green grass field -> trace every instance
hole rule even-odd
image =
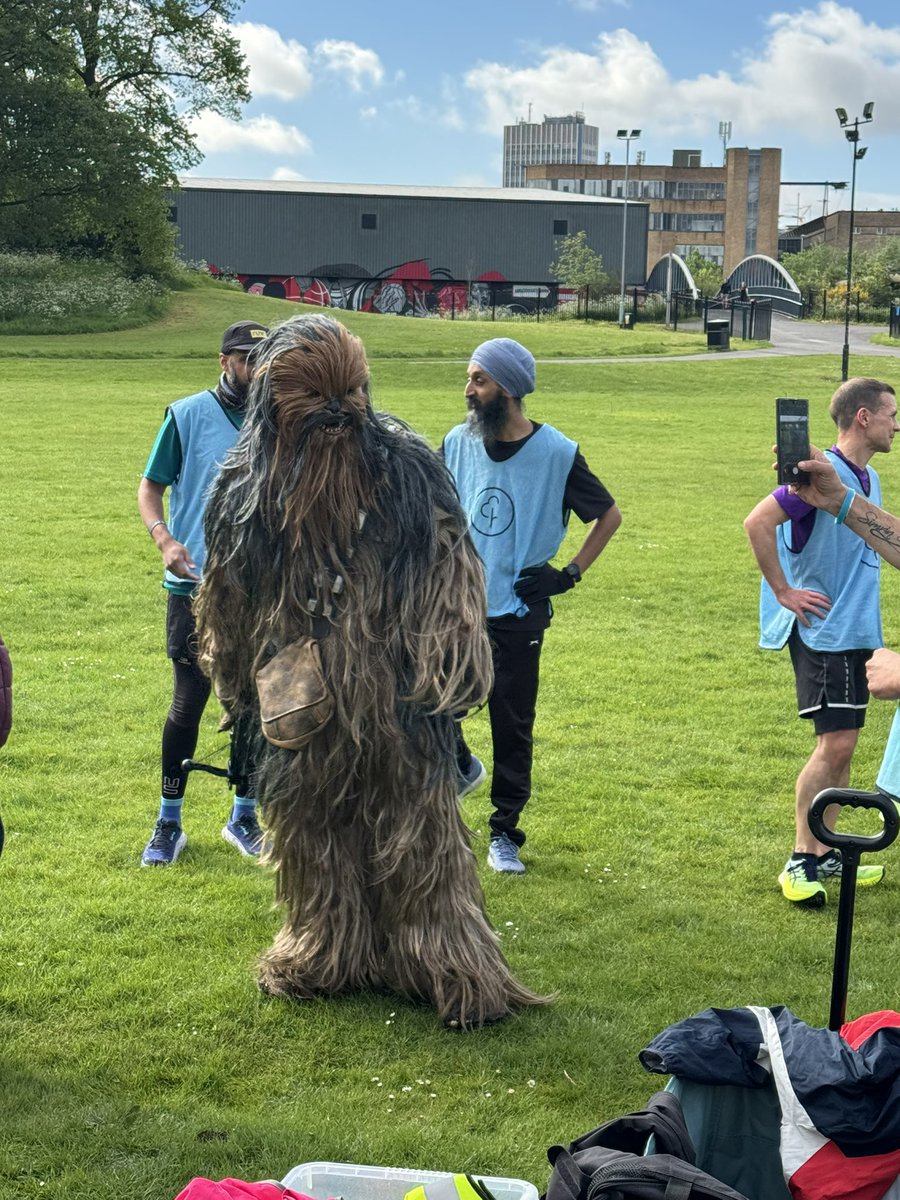
[[[792,781],[811,748],[811,735],[795,716],[789,659],[756,650],[757,573],[740,522],[770,486],[775,395],[809,396],[814,441],[830,441],[827,401],[840,376],[835,358],[541,364],[529,411],[573,436],[624,512],[623,528],[581,586],[560,599],[544,653],[525,878],[496,877],[485,868],[487,788],[466,800],[490,914],[517,974],[534,989],[559,993],[554,1006],[468,1036],[444,1033],[430,1010],[389,996],[363,995],[299,1005],[264,999],[254,986],[253,961],[277,928],[270,876],[229,849],[219,835],[230,798],[219,780],[195,777],[184,810],[189,847],[172,871],[138,869],[158,800],[158,736],[170,696],[159,558],[135,511],[137,483],[166,403],[212,382],[220,329],[243,316],[276,320],[298,308],[215,287],[180,293],[165,321],[119,334],[0,339],[3,385],[0,629],[15,659],[15,729],[0,758],[0,808],[9,831],[0,876],[0,1200],[171,1199],[193,1175],[281,1178],[297,1162],[331,1160],[512,1175],[546,1185],[546,1148],[640,1104],[664,1081],[644,1074],[635,1055],[665,1025],[711,1004],[784,1003],[813,1025],[827,1022],[837,892],[822,912],[795,911],[782,898],[775,879],[792,844]],[[376,404],[400,414],[435,443],[463,415],[463,362],[483,338],[511,332],[544,359],[699,349],[700,336],[567,324],[498,326],[347,315],[370,349]],[[885,884],[859,894],[848,1013],[896,1006],[895,934],[900,917],[900,861],[891,847]],[[893,708],[874,702],[854,765],[854,784],[872,786]],[[886,640],[900,642],[900,575],[884,570]],[[211,705],[198,752],[223,763],[226,749]],[[889,507],[900,508],[900,462],[877,459]],[[470,722],[472,747],[490,761],[486,717]],[[852,371],[891,377],[890,362],[854,357]]]

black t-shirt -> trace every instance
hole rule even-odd
[[[563,499],[563,519],[566,524],[572,511],[585,525],[603,516],[616,502],[603,484],[591,471],[578,448],[565,485]],[[500,629],[516,629],[526,633],[548,628],[552,615],[552,605],[549,600],[529,608],[529,612],[523,618],[510,614],[489,619],[488,626]],[[490,459],[496,462],[506,461],[515,455],[541,427],[541,423],[533,422],[533,430],[525,438],[512,442],[495,441],[484,447]]]

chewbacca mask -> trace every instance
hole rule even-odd
[[[334,700],[334,715],[309,744],[298,750],[279,749],[258,738],[258,788],[285,923],[261,961],[259,983],[265,992],[299,999],[363,988],[384,988],[431,1003],[445,1024],[468,1029],[505,1016],[517,1007],[543,1002],[513,979],[486,916],[468,835],[458,811],[453,717],[483,702],[492,684],[482,570],[448,474],[438,456],[399,420],[372,412],[363,344],[338,322],[323,315],[293,318],[273,331],[254,353],[247,417],[210,500],[206,524],[208,554],[196,611],[205,664],[231,717],[259,725],[254,672],[273,654],[307,636],[318,637],[323,673]]]

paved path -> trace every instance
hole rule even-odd
[[[543,360],[550,362],[707,361],[733,361],[737,359],[768,358],[786,356],[835,354],[839,368],[844,342],[844,325],[797,321],[773,312],[770,347],[760,349],[740,349],[743,343],[732,338],[730,351],[708,351],[696,354],[667,356],[652,355],[624,356],[590,359],[561,359]],[[888,333],[888,326],[862,325],[851,324],[849,329],[850,373],[853,374],[853,356],[860,355],[900,358],[900,348],[871,344],[872,335]],[[679,329],[701,331],[702,322],[680,323]]]

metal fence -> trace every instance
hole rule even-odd
[[[237,279],[248,292],[334,308],[383,314],[447,319],[451,320],[473,318],[486,320],[569,318],[618,321],[619,293],[599,295],[548,281],[482,280],[459,280],[435,274],[424,277],[401,277],[397,272],[385,277],[311,276],[269,276],[237,275]],[[631,325],[639,319],[648,294],[641,288],[631,288],[625,296]]]
[[[702,300],[703,310],[703,328],[706,333],[710,317],[720,320],[728,317],[730,337],[745,340],[771,340],[772,300],[753,298],[746,301],[735,301],[724,303],[717,299],[706,299]]]
[[[803,316],[816,319],[842,320],[846,311],[846,304],[844,296],[831,294],[826,290],[809,289],[804,296],[804,307]],[[857,323],[889,324],[892,320],[892,312],[898,305],[873,305],[864,300],[860,290],[850,294],[850,309],[851,319]]]

